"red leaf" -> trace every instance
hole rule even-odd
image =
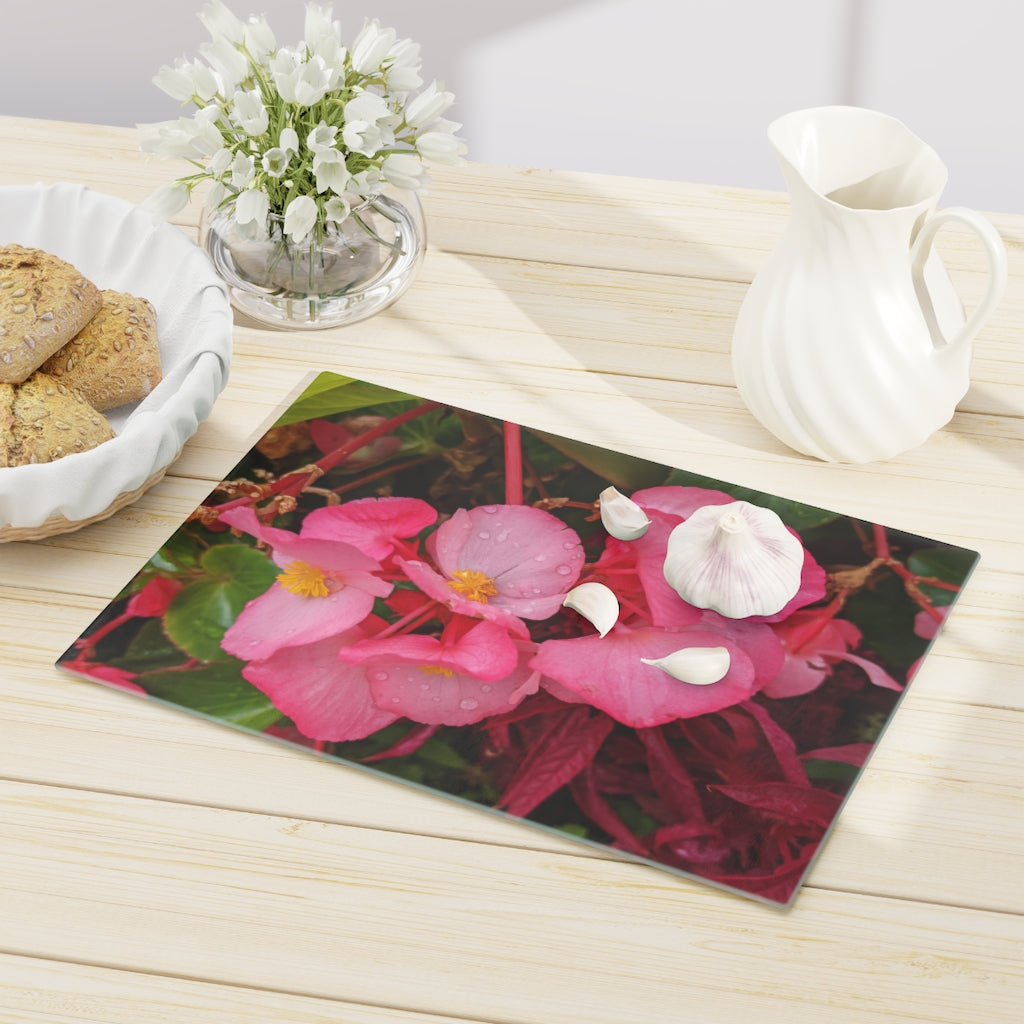
[[[614,725],[613,720],[604,715],[593,715],[587,706],[576,706],[557,716],[529,751],[496,805],[517,816],[525,816],[559,788],[568,783],[590,763]]]
[[[806,771],[796,752],[795,744],[791,736],[773,720],[766,709],[751,700],[742,705],[743,709],[757,721],[776,758],[785,780],[798,785],[807,785],[808,779]]]
[[[713,785],[709,787],[741,804],[776,817],[805,824],[828,827],[842,803],[843,798],[827,791],[785,783],[771,782],[751,785]]]
[[[676,757],[660,727],[637,729],[637,734],[646,748],[651,781],[662,800],[673,815],[681,821],[697,820],[704,822],[704,812],[697,789],[687,769]]]
[[[804,759],[816,759],[840,762],[860,766],[864,764],[873,747],[872,743],[853,743],[841,746],[821,748],[807,752],[800,756]]]
[[[404,737],[388,749],[360,759],[362,763],[370,763],[393,757],[403,756],[411,754],[418,750],[436,731],[439,726],[435,724],[421,726],[413,729]]]
[[[650,852],[617,816],[610,806],[601,796],[596,786],[592,766],[588,766],[576,776],[572,783],[572,792],[580,809],[596,824],[613,838],[613,845],[617,848],[642,856],[649,856]]]

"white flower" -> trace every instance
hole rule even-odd
[[[454,94],[443,90],[435,80],[422,92],[410,101],[405,110],[405,122],[415,128],[421,128],[430,124],[438,118],[451,106],[455,99]]]
[[[183,62],[179,62],[173,67],[166,65],[162,66],[153,81],[161,90],[176,100],[189,101],[196,93],[195,80],[186,70]]]
[[[280,148],[290,155],[294,155],[298,153],[299,147],[299,139],[296,131],[290,127],[286,127],[280,132],[279,143]]]
[[[255,136],[260,135],[267,131],[269,124],[269,115],[263,103],[259,90],[254,89],[249,91],[236,91],[233,98],[233,119],[247,134]]]
[[[315,154],[333,148],[335,144],[338,128],[322,121],[307,135],[306,144],[307,148]]]
[[[262,62],[276,49],[276,41],[275,36],[264,15],[251,15],[243,27],[243,40],[246,47],[256,61]]]
[[[240,151],[235,154],[231,167],[230,176],[231,184],[237,188],[243,189],[248,187],[255,173],[254,155],[245,155]]]
[[[212,42],[202,44],[199,49],[201,54],[221,77],[225,90],[232,90],[240,82],[248,76],[250,69],[249,62],[243,53],[237,49],[233,43],[223,37]]]
[[[168,157],[181,157],[190,158],[211,156],[221,147],[222,137],[214,122],[221,115],[218,107],[208,107],[198,112],[194,118],[184,118],[148,125],[139,125],[144,134],[140,146],[145,151]]]
[[[366,22],[353,43],[350,55],[353,69],[363,74],[367,74],[378,70],[382,62],[389,53],[396,42],[396,32],[392,29],[382,29],[377,18]]]
[[[316,201],[307,196],[297,196],[288,205],[285,211],[284,231],[292,240],[296,244],[301,244],[308,236],[316,223],[318,212]]]
[[[360,196],[370,196],[375,195],[380,191],[381,173],[377,167],[371,166],[352,176],[348,190]]]
[[[231,149],[227,147],[221,147],[213,156],[207,166],[207,170],[215,179],[219,179],[228,169],[232,165],[233,153]]]
[[[467,150],[466,144],[461,140],[445,132],[429,131],[417,136],[415,143],[416,149],[421,157],[433,163],[455,165],[463,162],[463,157]]]
[[[268,64],[275,86],[283,101],[287,103],[296,103],[296,83],[301,72],[302,58],[298,52],[285,46],[278,49],[275,55]]]
[[[279,147],[275,147],[266,151],[262,158],[261,164],[265,172],[270,176],[276,178],[280,178],[284,173],[288,166],[290,160],[290,156],[289,152]]]
[[[421,160],[415,153],[395,153],[386,157],[381,167],[381,176],[397,187],[412,190],[416,190],[422,188],[428,184],[430,179]]]
[[[188,187],[183,183],[176,181],[162,185],[142,203],[142,208],[150,213],[156,220],[166,220],[178,213],[187,205],[189,197]]]
[[[225,197],[228,193],[226,186],[219,181],[215,181],[207,193],[204,202],[207,209],[213,211],[217,209]]]
[[[389,54],[391,65],[386,71],[387,86],[390,91],[404,94],[419,88],[424,83],[419,73],[421,64],[420,55],[420,46],[409,39],[402,39],[397,42]]]
[[[313,164],[313,170],[316,181],[317,192],[321,194],[329,189],[338,194],[344,192],[348,183],[350,176],[341,153],[335,149],[328,149],[317,153],[314,157]]]
[[[302,106],[311,106],[323,99],[332,84],[331,71],[322,57],[315,55],[299,67],[297,76],[294,82],[295,102]]]
[[[241,225],[252,223],[262,225],[266,220],[269,209],[269,200],[267,194],[259,188],[248,188],[239,193],[235,201],[234,214],[235,220]]]
[[[340,22],[332,20],[332,6],[307,3],[304,24],[304,37],[305,43],[311,54],[317,55],[324,59],[327,64],[332,65],[341,61],[344,53],[340,36]]]
[[[226,6],[221,0],[210,0],[198,15],[199,19],[214,40],[222,37],[233,43],[239,43],[243,41],[244,35],[244,27],[241,21]]]
[[[340,223],[347,219],[351,211],[351,206],[348,200],[339,195],[335,195],[326,202],[324,209],[325,218],[329,221]]]
[[[394,134],[390,126],[394,116],[383,98],[371,92],[363,92],[348,102],[344,108],[344,126],[342,135],[345,146],[351,151],[371,157],[394,143]]]

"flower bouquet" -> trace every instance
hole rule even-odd
[[[219,0],[209,0],[199,17],[212,38],[200,47],[200,59],[162,67],[153,81],[166,93],[197,108],[192,116],[143,126],[142,150],[163,156],[185,158],[198,169],[159,188],[146,203],[155,216],[171,217],[182,209],[198,186],[206,185],[206,245],[237,303],[257,318],[274,322],[305,319],[309,326],[327,326],[365,316],[397,298],[412,279],[426,243],[415,193],[428,185],[427,163],[460,163],[467,147],[455,134],[461,126],[443,116],[455,99],[435,81],[421,89],[419,45],[369,20],[347,48],[330,6],[306,3],[303,40],[293,46],[279,46],[264,16],[240,20]],[[308,300],[303,304],[271,301],[280,298]],[[329,297],[349,297],[331,305]]]
[[[791,898],[976,560],[975,553],[371,385],[322,373],[60,661],[65,669],[392,775],[750,895],[784,905]]]

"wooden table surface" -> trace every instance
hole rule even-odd
[[[784,194],[472,164],[439,172],[425,202],[431,245],[417,284],[387,313],[345,329],[288,335],[236,325],[231,383],[167,477],[133,506],[76,533],[0,547],[0,1022],[182,1022],[606,1024],[671,1021],[758,1024],[1016,1022],[1024,1019],[1024,401],[1024,217],[991,215],[1008,245],[1011,274],[1007,295],[975,344],[972,387],[952,423],[917,450],[882,465],[826,465],[787,451],[752,420],[731,383],[731,326],[747,285],[781,231],[789,208]],[[791,909],[785,912],[561,839],[60,673],[52,664],[238,458],[301,377],[332,369],[975,549],[982,560]],[[178,169],[140,153],[132,130],[0,117],[0,185],[73,180],[138,203]],[[940,245],[968,303],[985,284],[979,248],[950,230]],[[194,237],[199,211],[187,209],[178,221]]]

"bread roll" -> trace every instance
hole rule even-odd
[[[65,456],[93,448],[115,436],[107,420],[84,399],[80,393],[47,375],[37,372],[21,384],[0,383],[0,468],[54,461]]]
[[[51,355],[81,330],[100,311],[102,300],[99,290],[74,267],[50,253],[16,244],[0,247],[0,383],[22,383]]]
[[[156,324],[157,315],[153,306],[145,299],[109,289],[102,291],[102,308],[79,333],[44,362],[40,370],[79,390],[95,409],[102,411],[144,398],[162,379]]]

